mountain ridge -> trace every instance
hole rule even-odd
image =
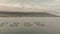
[[[60,16],[48,13],[43,12],[45,13],[42,12],[40,13],[38,12],[34,12],[36,13],[32,12],[28,13],[29,12],[25,13],[27,12],[2,12],[1,10],[0,15],[0,17],[60,17]]]

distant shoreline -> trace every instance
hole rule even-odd
[[[60,17],[60,16],[55,15],[53,14],[41,12],[4,12],[0,11],[0,17]]]

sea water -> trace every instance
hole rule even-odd
[[[0,17],[0,34],[60,34],[60,17]]]

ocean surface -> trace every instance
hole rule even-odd
[[[60,34],[60,17],[0,17],[0,34]]]

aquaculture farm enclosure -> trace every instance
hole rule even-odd
[[[60,17],[0,17],[0,34],[60,34]]]

